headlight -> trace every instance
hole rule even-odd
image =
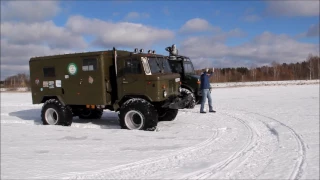
[[[167,95],[167,93],[164,89],[163,94],[163,96],[166,97]]]

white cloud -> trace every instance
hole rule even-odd
[[[88,46],[87,42],[84,40],[84,36],[88,35],[95,38],[92,44],[104,47],[119,47],[123,48],[128,47],[132,48],[136,47],[141,48],[149,47],[155,43],[164,42],[174,37],[174,33],[171,31],[163,29],[158,29],[140,24],[124,22],[120,23],[116,23],[108,22],[96,19],[90,19],[79,16],[74,16],[69,19],[65,27],[59,27],[52,22],[54,21],[32,22],[5,22],[1,23],[1,79],[21,72],[27,72],[29,59],[34,56],[39,56],[68,53],[73,52],[86,51],[88,47],[92,48],[94,46]]]
[[[198,68],[202,68],[203,64],[208,65],[213,65],[223,67],[247,66],[255,65],[259,66],[268,64],[274,61],[281,63],[287,62],[285,63],[304,61],[309,53],[315,54],[319,55],[319,45],[303,43],[298,42],[286,35],[277,35],[269,32],[265,32],[246,43],[232,47],[227,46],[223,41],[215,41],[215,37],[207,38],[209,37],[195,37],[189,38],[182,43],[180,52],[194,59],[194,62]],[[202,58],[201,64],[197,61]],[[204,59],[208,61],[205,64]]]
[[[305,37],[309,38],[318,37],[320,36],[319,32],[320,34],[319,28],[320,30],[319,23],[315,24],[312,24],[305,32],[297,34],[296,36],[295,34],[295,38],[307,38]]]
[[[237,37],[245,37],[246,35],[247,34],[240,29],[238,28],[235,29],[233,29],[227,32],[224,32],[216,33],[216,35],[208,37],[206,36],[197,36],[191,37],[182,42],[182,46],[190,44],[195,44],[201,46],[203,45],[197,43],[212,44],[220,44],[225,43],[225,42],[228,38]],[[208,48],[210,48],[209,46]]]
[[[306,33],[306,36],[309,37],[319,37],[319,32],[320,34],[319,29],[320,29],[319,22],[318,24],[314,24],[310,26],[310,27]]]
[[[260,20],[261,20],[260,16],[253,14],[251,15],[245,15],[242,19],[246,22],[256,22]]]
[[[29,59],[34,56],[39,56],[57,54],[77,51],[77,50],[85,48],[87,44],[82,36],[74,34],[63,27],[59,27],[54,24],[53,21],[44,21],[47,19],[52,17],[58,13],[60,9],[57,2],[49,1],[6,1],[5,3],[1,2],[1,14],[2,18],[1,27],[1,79],[2,79],[8,76],[23,72],[30,73],[27,71]]]
[[[10,43],[6,40],[1,40],[1,65],[3,64],[22,65],[28,62],[29,59],[34,56],[38,56],[49,55],[67,53],[72,51],[70,49],[58,48],[50,48],[50,47],[39,44],[38,45],[34,44],[25,44],[27,45],[19,44],[12,44]]]
[[[142,13],[134,12],[130,12],[126,15],[125,19],[128,20],[136,19],[143,18],[148,18],[151,16],[147,13]]]
[[[1,22],[13,20],[18,20],[26,22],[36,22],[49,19],[50,18],[56,15],[60,12],[59,2],[57,1],[42,1],[38,0],[28,1],[15,1],[11,0],[13,1],[6,1],[2,3],[1,4]]]
[[[5,78],[7,76],[16,74],[20,72],[24,72],[28,66],[29,59],[34,56],[40,56],[57,54],[61,54],[75,51],[80,49],[81,50],[87,47],[87,45],[84,39],[81,35],[74,34],[63,27],[59,27],[55,25],[52,21],[47,21],[43,22],[34,22],[30,23],[22,22],[7,22],[1,23],[1,78]]]
[[[280,0],[276,1],[268,1],[267,3],[267,7],[266,12],[269,14],[275,15],[290,16],[319,16],[319,4],[320,2],[316,0],[314,1],[303,0],[297,1],[293,1]]]
[[[91,19],[80,16],[73,16],[68,19],[66,26],[70,30],[75,33],[85,35],[92,35],[95,37],[94,44],[105,47],[111,47],[115,46],[128,47],[132,48],[135,47],[144,47],[153,45],[153,44],[171,39],[174,37],[174,33],[172,31],[163,29],[159,29],[143,25],[143,24],[132,23],[124,22],[116,23],[104,21],[97,19]]]
[[[28,70],[28,64],[31,57],[37,56],[50,55],[67,53],[74,52],[69,49],[57,48],[51,48],[45,45],[37,44],[14,44],[10,43],[6,40],[1,39],[1,79],[3,79],[8,76],[14,75],[22,72],[29,73]]]
[[[246,9],[245,8],[244,14],[241,18],[243,21],[248,22],[256,22],[260,20],[261,20],[261,19],[260,15],[255,14],[255,8],[251,7]]]
[[[33,44],[43,45],[45,44],[50,47],[69,48],[86,48],[86,43],[82,37],[78,35],[74,35],[74,34],[63,27],[59,27],[55,25],[52,21],[47,21],[45,22],[26,23],[22,22],[7,22],[1,23],[1,36],[8,40],[9,43],[22,45]]]
[[[185,33],[201,32],[212,31],[219,31],[220,29],[220,28],[212,26],[208,21],[200,18],[194,18],[189,20],[181,27],[180,32]]]

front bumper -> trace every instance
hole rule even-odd
[[[189,96],[184,97],[184,98],[181,96],[172,96],[168,98],[161,107],[163,108],[176,109],[184,109],[188,101],[189,102],[192,98],[193,97],[189,95]]]

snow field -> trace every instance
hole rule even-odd
[[[45,126],[40,123],[40,112],[42,105],[31,105],[31,93],[17,93],[1,92],[1,179],[121,179],[225,179],[319,179],[319,84],[299,85],[246,87],[236,88],[215,88],[212,92],[213,104],[217,113],[199,114],[200,104],[193,109],[181,109],[175,121],[169,122],[159,122],[159,130],[154,132],[121,130],[118,124],[117,114],[106,110],[101,120],[88,121],[80,120],[75,117],[71,127],[53,126]]]

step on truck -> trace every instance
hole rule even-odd
[[[192,62],[190,58],[186,56],[180,55],[178,53],[178,49],[177,49],[175,44],[173,44],[173,45],[166,48],[164,49],[169,52],[169,56],[167,56],[172,72],[181,74],[180,75],[181,81],[182,94],[184,97],[191,96],[187,102],[185,108],[192,109],[196,106],[195,105],[200,103],[201,102],[202,94],[200,88],[200,76],[195,73],[194,67]]]
[[[148,53],[144,53],[142,49],[138,50],[137,47],[133,52],[114,49],[110,50],[57,55],[36,57],[32,57],[29,62],[32,99],[33,104],[43,104],[41,112],[41,120],[44,125],[56,125],[71,126],[73,117],[77,116],[81,119],[90,119],[92,120],[101,118],[104,110],[107,109],[117,112],[119,117],[119,124],[121,128],[133,130],[155,130],[159,121],[171,121],[175,119],[179,109],[183,109],[186,103],[192,97],[183,97],[181,94],[180,75],[171,71],[169,63],[166,57],[149,50]]]

